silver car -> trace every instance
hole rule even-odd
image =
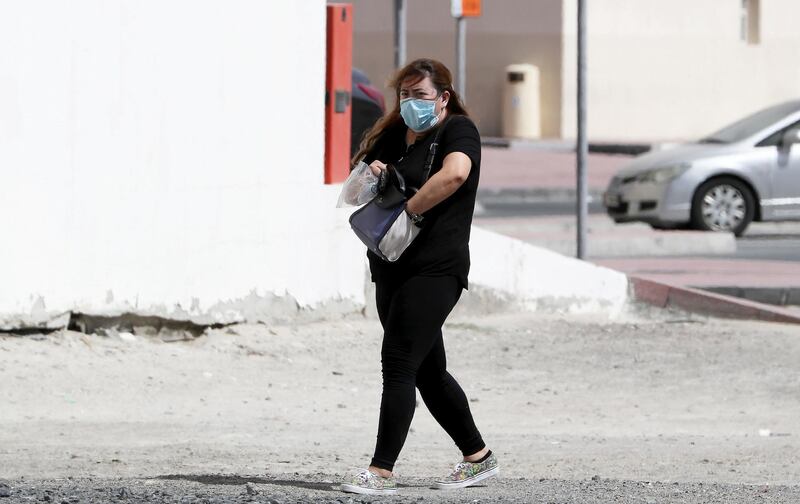
[[[753,114],[695,143],[686,144],[670,149],[651,152],[638,157],[615,175],[604,195],[604,204],[609,215],[617,222],[644,221],[659,229],[690,227],[702,230],[730,231],[740,236],[752,221],[800,220],[800,100],[776,105]]]

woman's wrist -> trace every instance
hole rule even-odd
[[[406,204],[405,211],[406,212],[413,223],[418,225],[422,222],[424,217],[420,214],[413,212],[410,208],[408,204]]]
[[[415,198],[413,197],[407,201],[406,206],[406,211],[410,214],[421,214],[416,206]]]

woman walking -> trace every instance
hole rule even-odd
[[[389,494],[397,492],[392,470],[405,441],[415,409],[415,387],[433,416],[461,450],[463,458],[450,473],[436,482],[435,487],[441,489],[466,487],[498,473],[497,460],[484,442],[473,420],[465,393],[447,370],[442,326],[467,285],[470,261],[468,244],[480,168],[480,137],[452,85],[452,74],[441,62],[421,58],[399,70],[389,85],[396,90],[397,104],[367,134],[353,161],[363,160],[376,173],[393,169],[400,173],[408,186],[421,188],[406,204],[406,213],[422,228],[416,239],[396,262],[390,263],[368,251],[372,279],[376,285],[376,305],[384,333],[381,353],[383,384],[376,448],[369,467],[342,485],[342,491],[369,494]],[[438,144],[428,180],[423,184],[423,173],[428,153],[434,143]]]

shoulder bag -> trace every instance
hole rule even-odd
[[[411,244],[420,232],[420,228],[405,211],[407,200],[405,183],[400,173],[395,169],[396,184],[388,184],[385,190],[351,215],[349,221],[353,230],[358,237],[372,252],[385,261],[394,262],[398,260],[402,254]],[[446,124],[447,119],[437,130],[433,141],[429,147],[423,172],[421,186],[425,183],[429,176],[437,149],[439,137]]]

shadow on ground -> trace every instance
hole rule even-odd
[[[155,479],[166,480],[177,480],[190,481],[208,485],[245,485],[249,483],[292,487],[313,490],[339,492],[338,484],[297,480],[286,480],[234,475],[185,475],[176,474],[172,475],[163,475],[155,477]],[[396,485],[400,488],[431,488],[430,484],[401,484]],[[486,484],[477,484],[471,486],[474,488],[485,488]]]
[[[179,475],[166,475],[158,476],[154,479],[169,480],[178,480],[191,481],[203,484],[212,485],[246,485],[247,483],[262,484],[267,484],[281,486],[287,486],[312,490],[331,491],[339,491],[330,483],[313,482],[298,480],[285,480],[246,476],[228,475]]]

